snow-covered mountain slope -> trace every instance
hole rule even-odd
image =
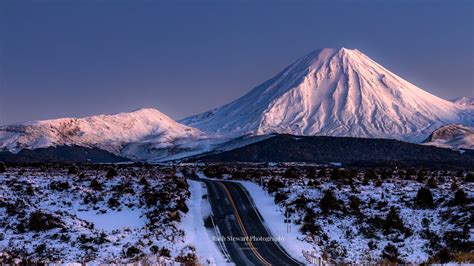
[[[87,147],[96,147],[117,154],[122,154],[122,149],[132,143],[148,143],[146,149],[164,149],[176,146],[175,142],[199,138],[203,135],[199,130],[178,123],[156,109],[140,109],[133,112],[110,115],[101,115],[82,118],[64,118],[51,120],[37,121],[0,127],[0,149],[17,152],[24,148],[31,149],[68,145],[75,145]]]
[[[458,97],[460,98],[453,99],[452,102],[456,103],[462,106],[470,107],[474,108],[474,98],[464,97]]]
[[[435,96],[404,80],[375,62],[359,51],[343,48],[317,50],[301,58],[269,80],[258,86],[242,97],[222,107],[178,121],[206,132],[217,133],[224,136],[238,136],[246,134],[255,134],[284,133],[298,135],[319,135],[382,138],[392,138],[418,142],[423,140],[435,129],[448,123],[474,124],[474,116],[459,105]]]
[[[424,142],[428,145],[432,145],[442,147],[457,149],[474,149],[474,127],[470,127],[457,124],[449,124],[441,127],[435,130]]]

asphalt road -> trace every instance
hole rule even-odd
[[[277,242],[271,241],[262,241],[262,238],[268,238],[272,237],[263,223],[263,219],[258,211],[254,206],[252,200],[243,186],[235,182],[198,179],[205,183],[208,189],[208,195],[214,216],[213,219],[219,230],[226,248],[233,262],[238,265],[303,265],[291,257]]]

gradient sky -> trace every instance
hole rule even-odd
[[[357,48],[392,71],[418,86],[438,96],[448,99],[463,96],[474,97],[474,1],[419,1],[415,0],[379,1],[195,1],[111,1],[107,0],[83,1],[17,1],[3,0],[0,4],[0,124],[42,119],[128,111],[142,107],[154,107],[176,119],[217,107],[242,95],[311,50],[328,47],[340,47]]]

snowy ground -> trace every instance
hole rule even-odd
[[[22,259],[28,261],[70,262],[108,263],[146,261],[156,262],[173,261],[194,262],[195,254],[194,248],[186,240],[182,220],[188,210],[185,202],[190,195],[186,181],[175,176],[172,169],[156,167],[119,167],[117,176],[106,178],[108,165],[79,169],[78,173],[69,174],[67,169],[52,169],[24,168],[10,169],[5,173],[0,175],[0,262],[7,263]]]
[[[216,165],[200,166],[207,177],[250,181],[240,181],[248,190],[271,232],[275,235],[287,236],[281,244],[293,257],[301,259],[301,250],[309,251],[314,250],[316,255],[326,261],[337,263],[378,263],[392,261],[411,263],[434,262],[463,262],[474,263],[471,251],[474,244],[474,231],[472,225],[474,202],[473,174],[465,171],[400,169],[346,169],[336,170],[319,166],[291,164],[273,164],[273,166],[243,164],[239,165]],[[423,187],[430,191],[433,207],[424,207],[416,200],[418,193]],[[289,210],[293,226],[292,235],[287,235],[283,210]],[[262,181],[266,193],[260,185]],[[331,193],[333,197],[325,196]]]

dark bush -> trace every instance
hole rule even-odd
[[[432,188],[436,188],[438,186],[437,181],[434,177],[432,177],[428,179],[427,183],[427,187]]]
[[[424,173],[425,172],[419,171],[417,175],[416,181],[420,183],[424,183],[426,181],[426,177]]]
[[[139,254],[140,252],[140,251],[137,247],[133,246],[132,246],[128,248],[126,252],[126,256],[129,258],[133,257]]]
[[[6,167],[4,163],[0,163],[0,173],[2,173],[6,172]]]
[[[67,181],[63,182],[59,182],[60,181],[56,182],[52,182],[50,185],[50,189],[55,190],[61,191],[68,190],[70,187],[69,183]]]
[[[43,243],[39,244],[39,245],[35,247],[35,253],[38,255],[40,255],[46,251],[46,245]]]
[[[177,201],[177,209],[183,212],[183,213],[187,213],[189,210],[189,209],[184,199],[181,199]]]
[[[456,191],[454,198],[454,204],[459,205],[464,205],[468,203],[468,199],[466,193],[461,189],[460,189]]]
[[[448,248],[442,248],[442,249],[435,253],[429,260],[429,264],[441,263],[444,264],[452,261],[454,257],[453,256],[451,252],[450,252]]]
[[[306,178],[311,179],[315,179],[317,177],[316,174],[316,169],[312,167],[308,169],[306,174]]]
[[[344,176],[343,171],[338,169],[333,169],[331,173],[331,179],[334,180],[339,180],[343,178]]]
[[[145,177],[141,177],[139,183],[140,181],[140,184],[146,187],[150,185],[149,184],[146,178]]]
[[[392,206],[382,226],[383,226],[384,234],[388,235],[389,234],[397,231],[405,234],[409,234],[409,232],[407,228],[405,228],[403,221],[399,215],[398,210],[394,207]]]
[[[470,183],[474,182],[474,174],[472,173],[468,173],[465,178],[465,181],[469,183]],[[0,167],[1,169],[1,165]]]
[[[307,207],[309,200],[304,194],[301,194],[291,203],[295,205],[295,208],[300,209],[305,209]]]
[[[26,190],[27,195],[32,196],[35,194],[34,188],[33,188],[31,184],[29,184]]]
[[[160,249],[159,254],[162,257],[171,257],[170,250],[166,248],[165,249],[164,247]]]
[[[213,225],[211,216],[207,216],[204,220],[204,226],[209,229],[213,228]]]
[[[60,219],[50,214],[39,212],[41,211],[36,211],[31,214],[29,219],[28,226],[30,230],[37,231],[37,232],[50,230],[56,228],[60,228],[62,227],[62,223]]]
[[[224,169],[218,166],[209,166],[205,168],[204,167],[203,172],[206,177],[215,178],[221,179],[222,178],[225,171],[224,170]]]
[[[117,171],[113,168],[109,168],[106,174],[106,178],[112,178],[118,175]]]
[[[389,244],[385,246],[383,251],[382,254],[382,258],[383,258],[391,262],[399,262],[399,255],[400,255],[398,250],[394,245],[390,244]]]
[[[114,190],[121,193],[126,193],[133,194],[134,192],[132,184],[129,182],[124,182],[114,187]]]
[[[281,192],[278,192],[275,194],[274,201],[277,205],[278,204],[288,199],[288,197],[286,193]]]
[[[185,180],[179,179],[176,178],[175,180],[176,186],[178,189],[187,190],[188,190],[189,186],[187,182]]]
[[[359,198],[356,196],[351,196],[349,200],[349,206],[352,210],[353,212],[357,214],[360,213],[360,206],[361,202]]]
[[[324,196],[321,198],[319,206],[321,210],[325,213],[329,213],[334,210],[338,210],[341,208],[337,199],[332,191],[333,190],[327,190],[324,192]]]
[[[68,175],[77,175],[79,171],[78,170],[76,166],[70,166],[68,169]]]
[[[371,169],[370,169],[366,171],[364,177],[365,178],[369,180],[373,180],[378,178],[376,173],[375,170]]]
[[[111,197],[108,201],[107,203],[109,208],[116,208],[120,207],[120,203],[119,200],[114,197]]]
[[[432,208],[434,207],[433,198],[431,191],[427,188],[422,187],[422,188],[419,189],[415,198],[415,203],[418,207],[423,208]]]
[[[327,169],[323,168],[321,169],[317,172],[317,176],[320,178],[322,178],[326,177],[326,170]]]
[[[236,171],[232,173],[232,179],[239,180],[246,179],[248,178],[248,174],[243,171]]]
[[[95,180],[92,180],[90,184],[90,188],[94,190],[99,191],[103,190],[102,185],[96,180],[98,179],[93,179]]]
[[[282,177],[285,178],[291,179],[295,179],[299,177],[298,170],[294,167],[290,167],[286,169]]]
[[[176,261],[184,265],[196,265],[196,263],[197,259],[195,254],[194,253],[190,253],[186,255],[181,255],[176,257]]]
[[[279,189],[284,187],[285,186],[283,182],[274,178],[272,178],[268,181],[267,186],[267,188],[268,192],[272,193],[277,191]]]

